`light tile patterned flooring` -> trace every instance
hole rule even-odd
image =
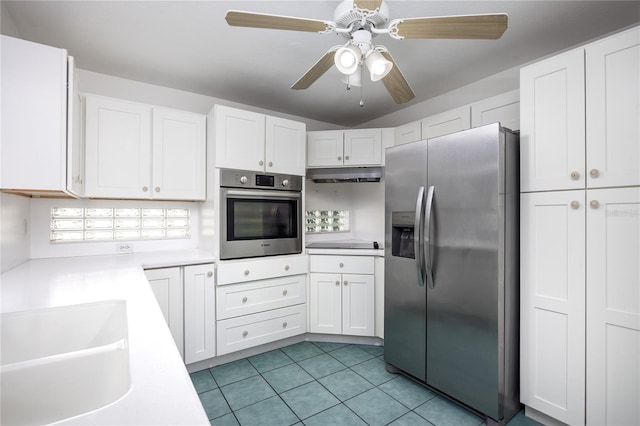
[[[320,342],[303,342],[190,374],[192,381],[212,425],[267,425],[271,426],[290,425],[394,425],[477,426],[485,423],[483,419],[402,376],[389,373],[385,370],[383,347]],[[509,426],[528,426],[539,424],[523,416],[522,411],[509,422]]]

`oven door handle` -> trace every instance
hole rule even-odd
[[[223,193],[227,196],[254,197],[262,198],[295,199],[301,199],[301,192],[294,192],[264,191],[260,190],[256,191],[246,190],[227,190]]]

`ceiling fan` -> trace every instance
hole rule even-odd
[[[333,21],[319,20],[251,12],[230,10],[225,17],[228,24],[232,26],[325,33],[339,33],[349,40],[344,44],[332,47],[290,88],[298,90],[308,88],[334,64],[340,72],[346,75],[348,84],[359,85],[359,77],[363,65],[368,68],[372,82],[381,80],[396,103],[401,104],[409,101],[416,96],[388,51],[384,46],[372,44],[372,38],[380,34],[386,34],[395,39],[499,39],[506,29],[508,19],[506,14],[488,14],[396,19],[389,21],[389,12],[386,3],[381,0],[344,0],[336,8]]]

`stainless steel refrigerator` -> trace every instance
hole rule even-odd
[[[485,416],[488,423],[506,423],[519,409],[518,350],[519,340],[519,162],[518,135],[496,123],[440,137],[392,147],[386,150],[385,189],[385,359],[388,371],[401,371],[418,379],[442,394]]]

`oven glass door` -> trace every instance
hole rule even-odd
[[[299,219],[297,213],[298,200],[284,199],[285,200],[240,198],[227,198],[227,240],[231,241],[246,240],[288,238],[297,238],[297,224]]]
[[[301,225],[301,193],[280,191],[223,189],[221,203],[221,225],[220,258],[226,259],[300,253],[302,248]]]

